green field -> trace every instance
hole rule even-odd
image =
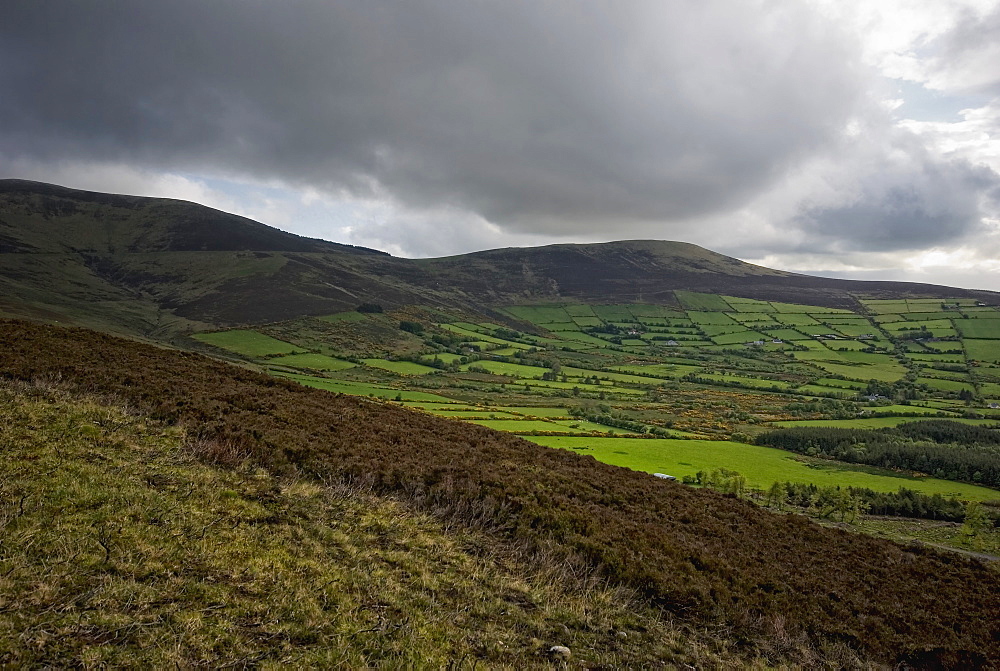
[[[841,387],[846,389],[861,390],[866,387],[863,383],[851,380],[845,380],[830,378],[821,378],[815,381],[816,383],[821,385],[835,387]]]
[[[743,326],[723,312],[692,311],[687,314],[692,322],[700,326],[713,325],[722,325],[734,327],[741,330]]]
[[[711,337],[713,342],[720,345],[726,345],[741,344],[769,340],[769,338],[763,334],[755,331],[747,331],[745,330],[732,333],[716,335]]]
[[[610,385],[600,385],[589,383],[580,383],[542,380],[533,380],[523,379],[509,385],[516,388],[519,384],[530,388],[536,387],[567,391],[578,390],[609,394],[614,394],[630,396],[642,396],[645,392],[642,390],[618,387]]]
[[[455,400],[435,394],[424,392],[392,389],[359,383],[346,382],[305,375],[281,373],[276,373],[278,376],[293,380],[303,385],[333,392],[359,396],[369,396],[387,400],[420,401],[444,403],[453,403]]]
[[[565,341],[571,341],[576,344],[589,346],[590,350],[596,347],[602,348],[610,346],[608,342],[587,334],[580,332],[563,332],[557,334],[559,338]]]
[[[964,341],[965,349],[967,357],[971,360],[987,361],[992,362],[1000,362],[1000,340],[992,340],[970,339]]]
[[[598,371],[567,366],[562,368],[562,372],[572,377],[591,377],[596,375],[601,380],[608,380],[614,382],[619,382],[644,385],[657,385],[662,384],[662,380],[654,377],[604,371]]]
[[[571,316],[560,306],[515,306],[506,308],[506,312],[519,319],[537,324],[564,322],[572,322]]]
[[[446,364],[451,364],[463,358],[462,355],[448,352],[441,352],[421,357],[421,361],[428,362],[434,361],[436,359]]]
[[[508,376],[523,379],[540,379],[543,374],[547,373],[551,369],[535,366],[530,366],[505,362],[488,360],[482,360],[461,365],[460,370],[467,370],[471,367],[482,368],[493,374]]]
[[[389,371],[397,374],[410,376],[421,375],[437,372],[438,369],[409,361],[392,361],[384,359],[374,358],[371,358],[362,360],[365,365]]]
[[[866,408],[864,412],[869,412],[875,414],[885,414],[912,415],[930,415],[940,413],[940,408],[920,406],[921,405],[910,405],[894,404],[892,405],[879,406]]]
[[[636,320],[630,309],[630,305],[597,305],[592,307],[596,316],[607,322],[625,322],[634,323]]]
[[[746,298],[726,296],[724,299],[734,310],[741,312],[772,312],[777,311],[769,302]]]
[[[325,371],[333,371],[342,370],[355,367],[356,364],[324,355],[308,353],[310,354],[296,354],[278,357],[269,360],[269,364],[276,365],[282,365],[297,368],[302,368]]]
[[[502,406],[502,410],[523,415],[523,416],[562,419],[570,416],[566,408],[556,407],[513,406]]]
[[[950,341],[932,342],[928,341],[921,343],[922,345],[930,350],[947,353],[953,351],[962,352],[963,349],[963,342],[956,342]],[[988,341],[966,340],[964,343],[966,346],[977,343],[984,343],[995,342],[993,341]]]
[[[794,387],[795,385],[786,381],[780,380],[757,378],[743,376],[716,374],[702,374],[698,376],[698,380],[710,380],[733,385],[758,389],[776,389],[785,390]]]
[[[947,331],[954,336],[954,328],[951,321],[946,319],[936,319],[934,320],[909,320],[905,322],[899,322],[887,325],[884,327],[887,331],[894,332],[903,332],[923,329],[936,332],[941,331]]]
[[[529,346],[522,343],[518,343],[486,335],[480,332],[483,329],[475,330],[451,324],[440,324],[440,327],[457,334],[469,337],[471,342],[492,344],[519,349],[529,349]]]
[[[914,361],[923,362],[950,363],[959,363],[964,364],[965,360],[964,355],[960,354],[932,353],[926,352],[908,354],[908,358]]]
[[[864,429],[894,427],[904,423],[926,420],[928,417],[896,417],[873,417],[853,419],[825,420],[794,420],[773,422],[774,425],[784,427],[793,427],[798,426],[844,428]],[[996,420],[982,419],[968,419],[949,416],[947,420],[963,423],[985,426],[996,426]]]
[[[960,392],[964,390],[974,392],[974,388],[970,383],[966,382],[945,379],[925,377],[919,377],[915,380],[917,384],[924,384],[933,389],[948,392]]]
[[[963,320],[956,320],[955,326],[964,338],[989,339],[1000,339],[1000,319],[965,319]]]
[[[809,306],[771,301],[770,304],[774,311],[778,313],[785,314],[808,313],[816,309],[814,306]]]
[[[564,433],[568,434],[577,433],[597,432],[606,433],[613,430],[609,427],[582,421],[575,421],[571,424],[576,424],[578,428],[573,428],[565,423],[558,423],[541,420],[521,419],[487,419],[483,420],[472,420],[472,423],[498,430],[519,434],[528,434],[534,432]],[[628,433],[623,430],[618,433]]]
[[[333,323],[344,322],[358,322],[367,320],[367,315],[356,311],[349,311],[318,317],[320,320]]]
[[[796,327],[801,326],[819,325],[819,322],[809,315],[804,313],[783,313],[781,314],[774,315],[774,319],[780,323],[790,326]]]
[[[449,410],[454,411],[476,411],[481,409],[457,401],[445,400],[445,402],[423,401],[407,401],[404,405],[407,407],[424,409],[433,412]]]
[[[259,357],[283,354],[289,354],[303,351],[299,347],[252,330],[230,330],[217,332],[194,334],[192,337],[202,342],[249,357]]]
[[[616,366],[615,370],[627,373],[633,373],[640,376],[646,376],[659,377],[673,379],[681,377],[686,374],[699,371],[701,367],[693,365],[664,363],[662,364],[653,364],[629,366]]]
[[[462,419],[515,419],[516,415],[493,409],[463,410],[454,410],[444,407],[431,407],[423,409],[430,413],[446,417]]]
[[[771,338],[775,338],[787,341],[794,341],[808,339],[809,336],[793,329],[787,328],[775,328],[773,329],[765,329],[766,334]]]
[[[712,294],[706,294],[679,290],[674,292],[675,296],[681,304],[687,310],[722,311],[728,311],[732,308],[722,297]]]
[[[584,304],[572,304],[564,306],[565,313],[574,318],[579,317],[592,317],[596,316],[591,306]]]
[[[886,382],[894,382],[902,378],[906,373],[906,368],[890,356],[881,354],[871,354],[864,352],[822,352],[813,350],[806,352],[797,351],[792,354],[798,360],[811,363],[829,373],[851,379],[863,381],[873,379]]]
[[[980,383],[979,386],[981,394],[988,399],[1000,399],[1000,384],[996,383]]]
[[[795,389],[796,393],[849,398],[856,395],[856,391],[839,387],[832,387],[815,384],[811,385],[801,385]]]
[[[931,495],[937,493],[947,496],[954,495],[967,500],[987,500],[1000,499],[1000,491],[981,487],[927,477],[914,477],[886,470],[855,466],[832,461],[802,458],[782,450],[728,441],[533,436],[527,439],[542,445],[572,450],[603,462],[651,473],[665,473],[676,477],[693,476],[698,472],[721,468],[733,469],[746,476],[749,485],[763,489],[778,481],[813,483],[820,486],[852,486],[887,492],[906,487]]]
[[[904,313],[909,311],[909,307],[905,301],[875,300],[864,300],[862,302],[870,312],[880,315],[891,313]]]

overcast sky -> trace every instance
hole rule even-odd
[[[497,247],[649,238],[686,241],[767,266],[842,277],[912,280],[1000,290],[1000,0],[270,0],[62,0],[11,0],[0,22],[0,177],[28,178],[86,189],[187,199],[243,215],[292,232],[414,256],[438,256]]]

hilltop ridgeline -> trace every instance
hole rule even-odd
[[[542,247],[502,249],[437,259],[403,260],[378,251],[296,236],[248,219],[184,201],[95,193],[22,180],[0,180],[0,314],[67,323],[161,339],[191,330],[287,320],[306,315],[330,314],[372,301],[388,308],[413,305],[496,317],[491,308],[507,304],[558,300],[676,304],[675,289],[838,307],[857,307],[856,296],[982,297],[992,303],[1000,302],[996,294],[920,284],[827,279],[763,268],[686,243],[658,241],[630,241],[583,245],[563,244]]]
[[[194,355],[156,348],[81,329],[65,329],[18,321],[0,321],[0,377],[17,380],[55,379],[138,408],[158,420],[180,424],[220,454],[245,455],[276,473],[293,470],[328,480],[362,482],[456,523],[481,528],[505,542],[561,555],[583,568],[640,591],[651,602],[686,621],[723,627],[751,647],[779,636],[802,641],[816,650],[842,646],[877,662],[970,669],[1000,659],[1000,586],[993,571],[975,561],[820,527],[796,515],[775,515],[736,498],[661,480],[566,451],[547,449],[509,435],[384,404],[315,390]]]

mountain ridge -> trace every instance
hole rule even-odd
[[[26,180],[0,180],[0,314],[68,323],[159,338],[206,328],[257,324],[348,310],[368,301],[393,309],[413,304],[431,309],[494,316],[493,308],[518,303],[566,301],[676,304],[675,290],[686,290],[836,307],[858,307],[857,297],[973,297],[997,304],[1000,294],[927,284],[841,280],[765,268],[688,243],[650,240],[503,248],[437,258],[403,259],[380,251],[294,235],[246,218],[185,201],[83,191]]]

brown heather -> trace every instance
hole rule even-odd
[[[738,499],[659,480],[570,452],[541,447],[509,435],[361,399],[314,390],[195,355],[156,348],[84,330],[55,328],[26,322],[0,321],[0,377],[19,380],[58,379],[88,393],[128,403],[158,420],[181,425],[207,455],[223,464],[247,457],[277,474],[297,472],[328,481],[362,483],[461,526],[479,528],[514,546],[542,549],[643,594],[652,604],[699,626],[713,626],[757,653],[775,648],[775,640],[807,640],[814,651],[854,650],[872,662],[942,668],[988,667],[1000,660],[1000,583],[996,571],[971,560],[821,527],[795,515],[775,515]]]

